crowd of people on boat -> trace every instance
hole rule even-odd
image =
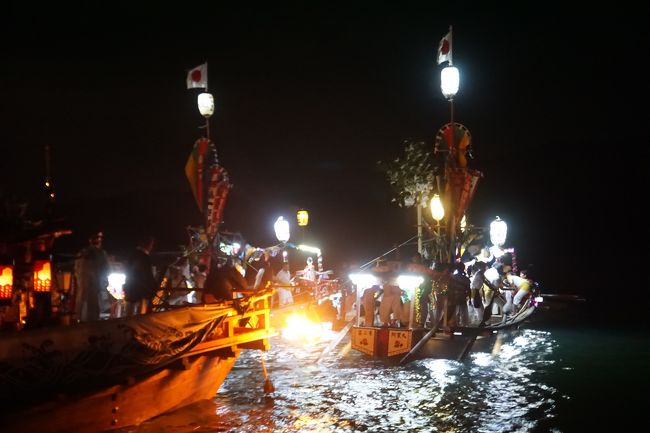
[[[115,293],[108,277],[110,272],[116,269],[115,263],[103,248],[103,233],[98,231],[89,236],[87,245],[79,251],[75,260],[72,296],[76,321],[88,321],[150,313],[161,305],[168,306],[229,301],[266,288],[273,288],[272,307],[281,308],[301,302],[303,297],[320,300],[330,298],[327,305],[335,307],[338,320],[346,320],[358,297],[359,309],[367,326],[409,326],[412,319],[414,326],[435,326],[443,320],[446,326],[479,326],[497,312],[505,320],[519,311],[536,287],[529,269],[516,272],[511,258],[506,255],[496,258],[490,254],[480,254],[467,264],[460,262],[450,264],[426,262],[420,254],[415,254],[408,263],[400,264],[400,270],[421,276],[423,281],[414,293],[401,288],[383,263],[377,263],[372,270],[378,277],[377,283],[368,287],[359,287],[336,283],[337,279],[330,279],[331,271],[323,272],[316,270],[313,259],[308,256],[303,268],[292,273],[288,261],[272,249],[260,249],[248,260],[242,260],[236,255],[219,254],[211,257],[209,264],[203,262],[191,263],[187,255],[181,256],[159,274],[151,258],[155,245],[155,237],[143,235],[119,268],[126,276],[120,293]]]
[[[485,261],[474,259],[467,266],[464,262],[426,264],[420,254],[415,254],[408,264],[397,264],[402,272],[413,273],[422,277],[423,281],[410,297],[406,290],[399,287],[393,272],[389,272],[386,264],[379,263],[371,270],[379,282],[368,287],[352,287],[353,291],[359,290],[360,310],[365,326],[409,326],[412,316],[415,327],[449,326],[484,326],[493,315],[499,315],[503,322],[515,316],[524,306],[536,289],[537,283],[532,279],[530,267],[517,272],[513,269],[511,257],[505,256]],[[344,312],[350,308],[349,304],[342,306]],[[392,269],[397,267],[393,262]]]
[[[209,265],[203,262],[191,264],[187,256],[180,256],[159,275],[152,259],[155,242],[154,236],[143,236],[123,263],[116,263],[103,248],[104,233],[98,231],[91,234],[88,240],[88,245],[80,250],[75,259],[73,293],[73,302],[76,320],[82,322],[148,313],[165,303],[164,307],[201,303],[211,303],[228,301],[265,289],[275,289],[270,306],[280,308],[294,304],[304,298],[314,299],[319,297],[318,291],[328,283],[330,272],[318,272],[311,256],[306,259],[304,268],[292,273],[287,260],[273,260],[274,249],[258,249],[250,260],[243,260],[236,255],[216,254],[209,258]],[[109,273],[120,270],[125,276],[121,290],[116,291],[109,280]]]

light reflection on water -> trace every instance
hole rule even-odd
[[[546,369],[555,362],[553,358],[557,344],[548,332],[527,329],[508,334],[496,344],[501,348],[497,354],[475,353],[463,362],[427,359],[413,362],[405,366],[391,366],[369,359],[354,351],[332,354],[321,363],[316,362],[327,341],[305,347],[277,338],[273,339],[271,351],[262,355],[257,351],[245,351],[220,389],[214,402],[204,402],[152,420],[130,431],[145,432],[329,432],[507,432],[560,431],[553,428],[558,394],[554,387],[545,382]],[[263,392],[264,377],[259,357],[263,355],[276,392],[266,397]],[[339,348],[344,347],[347,341],[343,340]]]

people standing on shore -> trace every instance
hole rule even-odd
[[[110,267],[108,255],[102,247],[103,233],[99,231],[92,234],[88,239],[89,245],[80,251],[75,261],[76,292],[75,295],[75,309],[77,320],[84,322],[88,321],[99,320],[102,313],[110,311],[109,295],[106,289],[108,285],[108,275],[110,271]]]

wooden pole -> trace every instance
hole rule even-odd
[[[423,250],[423,245],[422,240],[423,236],[422,225],[422,208],[420,203],[417,203],[417,250],[419,254],[422,254]]]

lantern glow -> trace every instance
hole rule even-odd
[[[441,72],[441,88],[442,92],[446,99],[450,100],[454,98],[457,93],[459,89],[459,71],[456,67],[452,66],[448,66],[443,68]]]
[[[495,220],[491,222],[490,227],[490,239],[493,245],[500,247],[504,245],[506,240],[507,232],[507,225],[505,221],[501,220],[498,215]]]
[[[207,118],[211,116],[214,112],[214,99],[211,93],[200,93],[197,99],[199,111],[203,116]]]
[[[36,260],[34,263],[34,267],[33,290],[36,292],[50,292],[52,285],[51,269],[51,265],[49,260]]]
[[[281,216],[279,216],[274,225],[275,234],[279,242],[285,243],[289,240],[290,236],[289,222]]]
[[[13,266],[9,265],[0,265],[0,299],[11,299],[13,294]]]
[[[319,256],[321,255],[321,251],[319,248],[307,245],[301,244],[299,245],[298,245],[297,249],[300,250],[313,253]]]
[[[433,198],[431,200],[430,206],[433,219],[438,222],[443,219],[445,214],[443,205],[440,198],[438,194],[434,194]]]
[[[297,213],[297,221],[299,226],[303,227],[308,225],[309,217],[308,211],[304,210],[299,210]]]

